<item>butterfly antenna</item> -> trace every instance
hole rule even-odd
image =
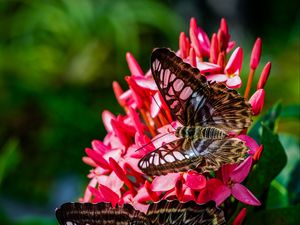
[[[164,117],[172,128],[175,130],[176,130],[176,129],[169,120],[165,112],[166,111],[161,111]],[[157,101],[156,100],[152,94],[151,96],[157,105],[159,107],[160,107]]]
[[[151,141],[146,144],[143,145],[139,148],[134,151],[136,152],[145,147],[153,143],[153,141],[155,141],[169,134],[170,133],[166,133],[161,136],[151,140]]]

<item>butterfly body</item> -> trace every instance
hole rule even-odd
[[[233,137],[228,137],[228,132],[237,133],[251,125],[251,106],[235,90],[229,89],[223,84],[215,83],[208,83],[205,76],[201,75],[198,69],[186,63],[174,53],[167,49],[164,48],[153,51],[151,59],[151,69],[153,77],[163,98],[170,109],[174,118],[182,124],[182,127],[176,129],[175,134],[179,139],[165,144],[142,158],[139,162],[140,169],[148,175],[159,175],[174,172],[186,171],[192,169],[196,169],[200,172],[208,172],[218,170],[222,165],[232,163],[238,163],[242,161],[247,150],[243,141]]]
[[[184,126],[176,129],[175,135],[179,138],[199,139],[222,139],[228,136],[226,132],[218,128],[212,127],[191,126],[190,126]]]

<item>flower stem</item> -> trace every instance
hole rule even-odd
[[[247,85],[244,93],[244,98],[247,99],[248,99],[251,88],[251,86],[252,84],[255,71],[256,70],[250,69],[250,72],[249,73]]]

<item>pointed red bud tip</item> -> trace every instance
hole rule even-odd
[[[241,71],[243,56],[243,52],[241,47],[237,47],[230,57],[225,68],[225,70],[226,74],[230,75],[235,73],[239,73],[240,69]]]
[[[211,42],[210,53],[210,62],[215,63],[213,64],[217,64],[219,53],[219,49],[218,38],[216,33],[215,32],[212,36]]]
[[[131,73],[131,75],[139,76],[143,76],[144,74],[142,70],[136,60],[131,53],[127,52],[126,55],[126,59],[129,69]]]
[[[220,30],[222,30],[225,35],[228,36],[229,32],[228,31],[228,27],[227,22],[225,18],[222,18],[220,24]]]
[[[262,50],[262,43],[261,38],[257,38],[253,47],[250,61],[250,65],[251,69],[255,70],[257,68],[260,61],[261,54]]]
[[[197,23],[196,18],[192,17],[190,20],[190,29],[196,30],[198,26]]]
[[[271,68],[271,62],[268,62],[265,66],[261,74],[257,85],[257,89],[260,89],[264,88],[265,85],[270,74]]]
[[[196,56],[195,52],[193,48],[190,48],[189,57],[189,61],[192,66],[195,67],[197,66],[196,60]]]
[[[253,115],[255,115],[255,116],[259,114],[262,110],[264,104],[265,90],[263,89],[258,89],[251,97],[249,100],[250,105],[251,103]]]
[[[121,99],[120,97],[123,93],[123,91],[121,87],[117,81],[113,81],[113,85],[112,83],[114,93],[117,100],[120,105],[124,107],[126,105],[126,101]]]
[[[258,148],[253,156],[254,163],[257,163],[261,157],[264,147],[263,145],[260,145],[259,148]]]
[[[235,219],[234,218],[233,225],[241,225],[243,222],[245,218],[247,213],[247,209],[245,208],[243,208],[239,213]]]
[[[187,38],[185,33],[183,32],[180,33],[179,42],[180,56],[182,59],[186,59],[188,57],[190,49],[190,43],[188,38]]]

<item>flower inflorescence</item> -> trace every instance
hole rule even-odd
[[[81,202],[110,202],[114,205],[119,204],[129,203],[139,210],[145,212],[150,202],[156,202],[162,199],[177,199],[184,202],[192,200],[198,203],[204,203],[213,199],[219,206],[232,195],[236,199],[246,204],[260,206],[259,200],[241,183],[246,179],[254,164],[258,161],[264,146],[259,146],[256,141],[246,134],[245,129],[236,137],[245,142],[248,149],[248,157],[240,164],[223,165],[217,172],[208,174],[201,174],[194,171],[172,173],[162,176],[150,177],[144,174],[137,166],[140,159],[163,144],[168,143],[176,138],[172,132],[178,126],[178,122],[174,121],[170,111],[159,92],[150,70],[144,73],[131,53],[127,53],[126,58],[131,75],[126,77],[129,89],[124,91],[117,82],[113,82],[113,89],[118,102],[124,109],[125,115],[114,115],[107,110],[102,113],[103,122],[107,133],[103,141],[97,140],[92,141],[92,148],[86,148],[86,156],[82,158],[85,163],[93,167],[88,176],[90,180]],[[240,75],[243,59],[243,51],[241,47],[235,47],[236,43],[231,40],[226,20],[222,18],[219,30],[209,39],[208,35],[197,25],[196,19],[192,18],[190,22],[189,39],[183,31],[179,38],[179,49],[177,53],[184,61],[199,69],[201,74],[205,75],[208,81],[225,83],[228,88],[239,88],[243,85]],[[250,99],[253,115],[259,115],[263,107],[265,94],[264,87],[270,72],[271,65],[269,61],[264,68],[257,85],[257,89]],[[259,37],[254,44],[249,67],[249,78],[244,96],[247,100],[251,89],[254,73],[259,64],[261,53],[261,40]]]

